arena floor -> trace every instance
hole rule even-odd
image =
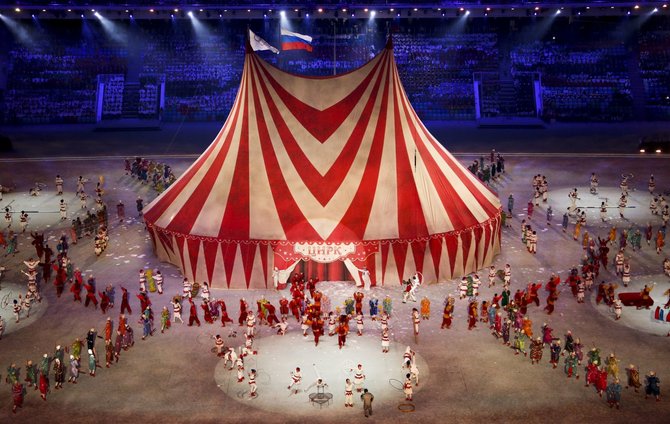
[[[442,300],[457,289],[455,281],[420,287],[419,298],[426,296],[433,302],[431,319],[422,323],[418,345],[411,334],[410,311],[416,304],[402,304],[399,287],[374,288],[365,295],[392,296],[394,304],[391,350],[386,356],[381,353],[379,329],[368,319],[362,338],[351,333],[347,347],[340,352],[335,339],[325,336],[318,347],[301,336],[295,321],[290,321],[289,334],[280,337],[266,327],[259,329],[258,354],[247,364],[259,367],[259,398],[247,401],[244,388],[211,352],[211,335],[220,334],[235,346],[242,344],[241,329],[204,324],[198,328],[178,324],[141,342],[136,298],[131,301],[137,343],[111,369],[102,368],[94,379],[82,372],[79,383],[51,393],[45,403],[36,392],[29,391],[23,409],[12,416],[9,385],[4,384],[5,368],[13,362],[25,369],[25,361],[49,353],[59,344],[67,346],[93,326],[102,330],[107,315],[73,302],[69,292],[58,300],[52,287],[43,287],[45,300],[31,312],[31,318],[14,325],[9,307],[0,303],[0,313],[9,325],[0,343],[1,375],[0,422],[238,422],[321,422],[364,420],[361,402],[355,397],[354,409],[343,407],[344,380],[353,364],[363,363],[368,375],[366,385],[375,396],[374,421],[395,422],[667,422],[670,406],[665,385],[661,403],[624,389],[621,410],[612,409],[582,380],[567,379],[561,367],[552,370],[547,349],[539,366],[499,343],[482,323],[473,331],[467,331],[466,300],[457,301],[454,324],[451,330],[440,330]],[[610,227],[644,226],[650,220],[657,229],[661,221],[649,214],[646,183],[650,173],[655,175],[659,192],[670,190],[670,169],[667,157],[626,155],[635,151],[636,135],[647,130],[630,125],[606,127],[575,126],[537,130],[479,130],[467,125],[450,129],[446,144],[467,164],[474,158],[466,152],[486,152],[492,147],[508,153],[505,178],[493,186],[504,200],[512,192],[517,200],[511,228],[504,229],[502,252],[494,261],[498,269],[508,262],[513,266],[513,291],[530,282],[546,282],[552,271],[564,276],[582,258],[582,247],[559,229],[561,215],[568,205],[567,191],[576,186],[582,194],[579,206],[598,206],[601,197],[616,197],[621,173],[633,174],[631,206],[624,221],[613,208],[608,224],[599,223],[598,209],[587,208],[589,233],[603,238]],[[37,210],[27,230],[44,230],[53,246],[61,231],[53,180],[56,173],[66,178],[65,199],[70,203],[70,215],[80,212],[74,194],[76,177],[83,174],[93,182],[104,175],[107,203],[112,206],[123,199],[128,219],[111,224],[110,247],[97,259],[89,237],[70,249],[72,260],[85,274],[94,273],[99,287],[111,283],[137,291],[136,271],[141,267],[160,267],[166,278],[166,294],[150,296],[157,312],[181,289],[178,270],[153,258],[150,241],[133,207],[138,194],[149,202],[156,194],[123,173],[123,155],[173,155],[165,158],[179,176],[211,139],[210,126],[193,124],[178,131],[172,126],[156,133],[96,133],[55,128],[51,137],[46,127],[35,130],[13,129],[4,132],[14,136],[16,153],[0,158],[0,183],[15,187],[0,203],[0,208],[11,202],[14,210]],[[620,360],[621,378],[625,383],[624,368],[633,362],[643,374],[655,369],[662,382],[669,380],[670,325],[654,322],[650,310],[624,309],[623,319],[615,322],[608,307],[595,305],[593,292],[584,304],[577,304],[565,286],[552,317],[542,310],[547,293],[541,290],[541,308],[528,308],[536,335],[545,321],[559,338],[569,330],[588,348],[598,346],[604,356],[614,351]],[[538,255],[527,254],[519,239],[520,220],[526,216],[522,205],[530,198],[532,175],[545,174],[549,182],[549,203],[556,214],[551,225],[546,225],[544,206],[532,217],[539,234]],[[657,283],[651,294],[657,304],[666,302],[670,280],[663,275],[661,263],[670,248],[661,256],[645,245],[640,252],[626,252],[632,259],[632,285],[626,291],[638,291],[644,284]],[[410,344],[420,357],[421,385],[415,392],[413,412],[401,412],[397,407],[405,400],[395,381],[401,379],[402,352]],[[20,236],[19,255],[0,259],[8,271],[0,284],[0,299],[11,299],[26,288],[20,262],[35,254],[27,235]],[[288,394],[289,371],[298,365],[303,369],[305,390],[316,378],[317,370],[327,381],[334,403],[319,409],[308,403],[306,394]],[[280,295],[274,291],[234,292],[213,289],[212,296],[225,299],[230,316],[236,320],[240,296],[252,302],[264,295],[276,305]],[[319,285],[335,307],[354,291],[353,283],[324,282]],[[596,197],[587,193],[590,172],[599,174],[602,192]],[[36,180],[47,184],[40,197],[28,197],[28,190]],[[497,288],[481,288],[481,299],[490,299]],[[612,273],[600,273],[607,282],[619,282]],[[109,316],[118,318],[119,300]],[[228,337],[236,329],[239,337]]]

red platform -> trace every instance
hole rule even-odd
[[[651,307],[654,303],[653,299],[650,297],[647,299],[642,299],[642,295],[638,292],[631,292],[627,293],[620,293],[618,296],[622,302],[624,306],[634,306],[638,308],[642,308],[643,307],[647,308]]]

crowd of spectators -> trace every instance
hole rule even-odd
[[[113,119],[121,117],[123,108],[123,98],[125,77],[121,74],[117,74],[115,75],[101,75],[101,80],[104,80],[104,86],[102,104],[102,119],[109,118]]]
[[[508,96],[524,99],[523,112],[534,112],[532,79],[518,77],[530,73],[541,74],[544,118],[560,120],[623,120],[632,118],[633,96],[631,88],[631,42],[639,47],[639,70],[643,81],[647,109],[653,118],[670,119],[670,30],[643,32],[627,43],[613,40],[599,33],[577,41],[560,36],[555,39],[547,36],[542,40],[511,42],[501,28],[473,24],[456,30],[453,23],[425,19],[393,23],[394,54],[401,80],[415,110],[423,120],[469,120],[475,117],[474,73],[499,74],[504,66],[508,73],[505,84],[493,81],[487,90],[500,91],[505,87]],[[167,21],[153,20],[136,23],[142,45],[138,58],[130,59],[129,47],[105,35],[95,22],[89,23],[88,35],[81,29],[72,30],[73,23],[47,23],[29,47],[16,40],[9,49],[8,81],[5,96],[5,120],[11,123],[94,122],[97,82],[100,74],[117,74],[106,81],[103,100],[103,117],[117,117],[123,113],[124,84],[128,83],[129,61],[137,65],[134,75],[140,75],[138,113],[140,117],[156,117],[161,93],[161,82],[165,81],[164,104],[160,118],[169,121],[194,120],[224,121],[236,97],[244,58],[244,40],[247,22],[238,21],[204,22],[205,29],[197,32],[188,20]],[[363,65],[384,46],[386,30],[383,25],[352,19],[333,27],[329,20],[313,21],[308,28],[293,28],[313,35],[313,52],[261,53],[262,57],[281,69],[298,74],[321,76],[344,73]],[[278,45],[278,21],[255,30],[272,44]],[[493,97],[480,99],[484,109],[494,115],[505,109]]]
[[[628,119],[632,116],[632,100],[630,76],[627,66],[629,53],[622,42],[593,39],[584,41],[578,44],[568,41],[564,42],[553,40],[532,42],[516,44],[510,53],[512,72],[540,72],[542,80],[542,95],[545,117],[549,119],[582,121],[618,121]]]
[[[653,119],[670,119],[670,27],[667,27],[643,33],[639,39],[639,60],[640,72],[644,85],[646,104],[646,113],[648,118]]]

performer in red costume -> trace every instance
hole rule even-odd
[[[356,291],[353,295],[353,296],[355,303],[355,314],[357,315],[362,314],[362,303],[364,298],[364,294],[360,291]]]
[[[103,314],[105,314],[110,304],[109,298],[106,292],[104,290],[103,292],[99,292],[100,300],[100,307]]]
[[[229,316],[227,312],[227,310],[225,302],[221,299],[217,301],[220,307],[221,313],[220,311],[221,317],[221,321],[222,327],[225,327],[226,322],[234,323],[233,322],[233,321]]]
[[[151,302],[149,299],[146,291],[142,292],[139,293],[141,294],[136,295],[139,300],[141,304],[141,311],[146,311],[147,307],[151,306]]]
[[[77,302],[77,301],[81,303],[82,299],[81,297],[82,285],[81,279],[79,279],[75,278],[73,284],[70,288],[70,290],[73,294],[74,298],[74,301]]]
[[[17,408],[22,408],[24,397],[26,390],[23,385],[18,380],[13,384],[12,389],[13,405],[12,412],[16,414]]]
[[[347,333],[348,333],[348,327],[347,320],[345,316],[341,316],[339,324],[337,328],[336,332],[338,336],[338,344],[340,350],[343,346],[345,346]]]
[[[122,299],[120,313],[123,314],[127,310],[128,314],[132,314],[132,311],[129,304],[129,295],[127,290],[123,287],[121,287],[122,291]]]
[[[191,326],[195,323],[197,323],[198,327],[201,325],[199,319],[197,315],[197,309],[195,304],[191,298],[189,296],[188,300],[190,304],[190,313],[188,326]]]
[[[296,321],[300,322],[301,321],[300,314],[300,305],[299,301],[295,298],[294,298],[290,301],[289,305],[291,312],[296,319]]]
[[[289,310],[289,306],[288,308],[289,303],[288,298],[287,300],[285,296],[281,296],[283,297],[279,300],[280,308],[280,314],[282,319],[286,319],[288,318]]]
[[[240,300],[240,312],[238,320],[239,326],[243,326],[246,322],[248,313],[247,309],[248,305],[244,298],[243,298],[241,299]]]
[[[213,325],[214,321],[212,317],[211,312],[209,305],[209,302],[205,299],[201,305],[200,304],[201,307],[204,311],[204,321],[208,323]]]
[[[278,325],[279,321],[279,320],[276,315],[276,309],[274,305],[273,305],[268,301],[265,305],[265,307],[267,311],[267,321],[268,325],[273,326],[276,322]]]
[[[84,287],[87,291],[86,298],[84,306],[88,307],[89,303],[93,303],[93,304],[96,310],[97,308],[98,302],[96,296],[95,289],[92,285],[88,284],[84,284]]]

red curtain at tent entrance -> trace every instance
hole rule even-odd
[[[330,263],[321,263],[309,260],[307,261],[301,260],[295,268],[294,272],[300,272],[304,273],[306,279],[313,278],[317,278],[321,281],[353,281],[352,277],[346,268],[343,262],[338,260]]]

